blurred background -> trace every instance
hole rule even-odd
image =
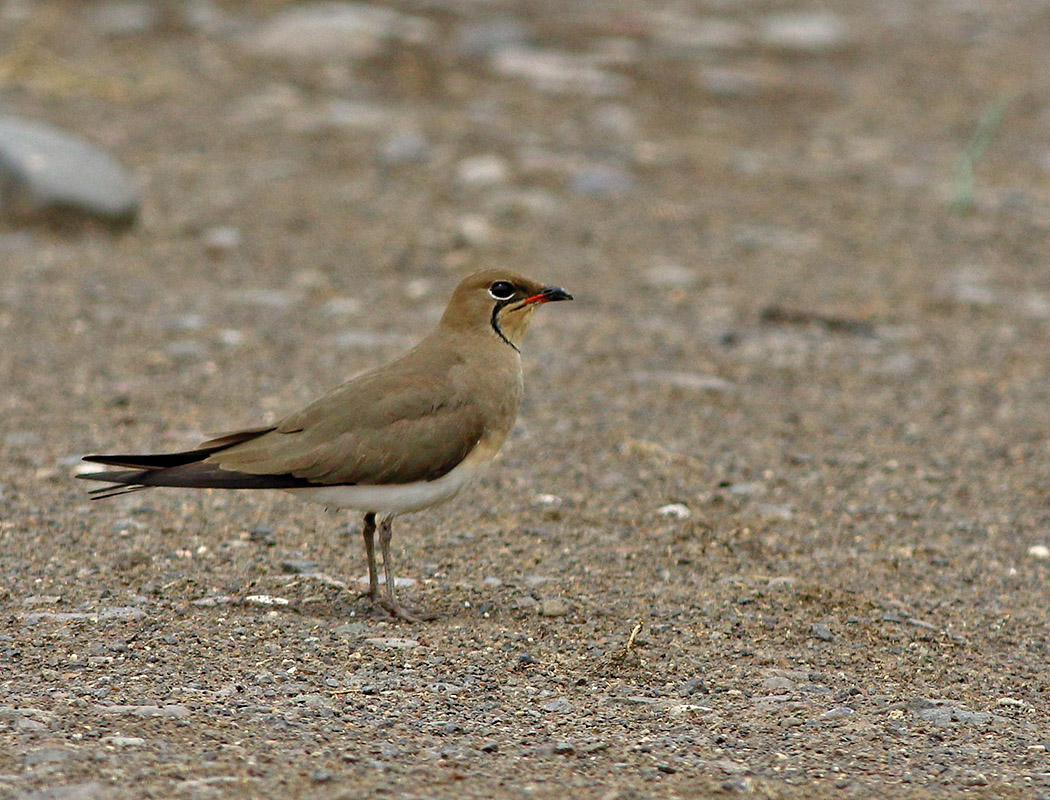
[[[593,770],[641,786],[705,775],[735,791],[754,775],[780,788],[808,780],[858,795],[907,785],[1050,787],[1045,763],[1046,621],[1050,273],[1045,267],[1050,216],[1050,8],[1032,0],[785,0],[278,2],[1,0],[0,14],[0,600],[22,621],[6,646],[23,682],[5,686],[12,697],[43,696],[72,715],[77,697],[48,694],[70,669],[93,692],[107,688],[91,647],[112,675],[140,674],[132,657],[151,642],[156,695],[191,673],[210,692],[220,679],[256,686],[254,628],[230,645],[202,600],[243,596],[270,579],[303,613],[269,618],[286,648],[267,657],[322,664],[307,636],[325,637],[326,679],[394,690],[408,685],[392,654],[363,678],[334,656],[372,631],[332,632],[360,609],[346,592],[280,584],[282,560],[314,559],[350,582],[360,573],[358,538],[346,520],[275,497],[157,492],[90,508],[72,477],[84,452],[190,447],[206,433],[276,419],[351,375],[400,354],[433,325],[460,276],[499,265],[569,288],[578,302],[544,310],[525,341],[526,406],[502,461],[472,496],[400,527],[395,541],[418,603],[445,612],[437,656],[494,670],[541,664],[520,687],[490,688],[520,727],[498,733],[471,722],[469,736],[501,738],[503,781],[521,783],[514,758],[537,757],[534,780],[575,781],[560,763],[528,749],[558,728],[527,688],[571,697],[573,726],[618,692],[699,706],[671,719],[659,703],[621,712],[660,741],[629,752],[619,731]],[[401,780],[321,750],[281,758],[266,781],[298,764],[390,788]],[[573,671],[620,646],[639,619],[644,663],[607,679]],[[132,638],[122,617],[97,630],[45,615],[112,607],[144,609],[150,623]],[[193,633],[198,648],[165,648],[163,637]],[[147,747],[133,762],[152,775],[161,757]],[[368,744],[376,731],[363,724],[339,734]],[[94,768],[119,781],[121,764],[101,758]],[[270,734],[294,750],[297,732]],[[18,786],[46,786],[46,769]],[[480,797],[496,784],[471,777]],[[177,779],[156,777],[162,795]]]

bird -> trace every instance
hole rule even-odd
[[[455,288],[436,329],[396,360],[350,379],[277,423],[220,434],[187,451],[152,454],[101,454],[84,456],[84,460],[118,469],[82,474],[77,477],[111,484],[90,492],[95,500],[156,487],[178,487],[257,490],[276,489],[330,508],[351,509],[364,514],[362,531],[369,575],[368,597],[398,620],[419,621],[436,617],[398,602],[390,546],[394,518],[443,503],[477,482],[511,433],[523,395],[521,343],[538,306],[574,298],[560,286],[547,285],[507,270],[489,269],[466,276]],[[374,544],[377,531],[383,561],[385,588],[381,598]]]

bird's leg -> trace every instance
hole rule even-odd
[[[369,573],[369,588],[367,592],[363,592],[360,596],[369,598],[374,601],[378,598],[379,593],[377,567],[374,549],[374,535],[376,528],[375,514],[371,512],[364,516],[364,525],[362,531]]]
[[[386,516],[381,519],[379,525],[379,538],[384,562],[385,582],[385,600],[381,603],[387,611],[396,618],[411,622],[435,619],[437,615],[413,609],[409,610],[399,604],[396,597],[395,579],[390,548],[390,542],[392,534],[392,517]]]

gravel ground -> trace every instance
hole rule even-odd
[[[63,800],[121,797],[700,797],[1050,797],[1046,587],[1050,570],[1049,321],[1050,158],[1047,11],[1039,2],[625,3],[406,2],[363,20],[331,54],[320,35],[286,30],[282,3],[96,3],[10,1],[0,7],[0,97],[4,110],[83,134],[128,163],[143,186],[143,215],[131,230],[6,226],[0,248],[0,797]],[[459,276],[498,264],[568,287],[578,302],[544,309],[524,344],[527,402],[503,456],[477,489],[446,507],[400,520],[393,539],[406,599],[442,614],[437,622],[400,625],[355,597],[365,570],[357,520],[276,495],[162,490],[90,505],[75,474],[82,453],[188,447],[205,434],[276,418],[353,374],[397,355],[434,323]]]

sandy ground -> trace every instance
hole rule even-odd
[[[1047,647],[1050,274],[1045,266],[1050,225],[1050,55],[1045,7],[1033,2],[835,3],[825,7],[844,28],[830,45],[782,46],[760,33],[773,16],[813,4],[708,2],[649,4],[404,3],[398,10],[431,23],[429,40],[392,45],[354,65],[286,63],[245,53],[238,32],[168,21],[140,35],[104,36],[90,25],[95,3],[7,2],[0,23],[3,108],[79,132],[116,153],[143,182],[143,218],[129,232],[6,228],[0,247],[0,797],[595,797],[1047,797],[1050,789]],[[524,344],[527,402],[501,460],[469,497],[396,523],[394,544],[407,598],[442,615],[436,623],[396,624],[354,596],[365,570],[357,519],[268,494],[158,491],[91,505],[74,473],[82,453],[188,447],[205,434],[272,419],[407,348],[433,323],[460,275],[500,264],[570,288],[578,302],[545,308]],[[613,84],[541,88],[455,51],[461,25],[495,17],[531,25],[529,48],[588,54]],[[274,15],[280,3],[224,3],[212,9],[245,29]],[[687,34],[707,21],[723,22],[721,44],[696,44]]]

